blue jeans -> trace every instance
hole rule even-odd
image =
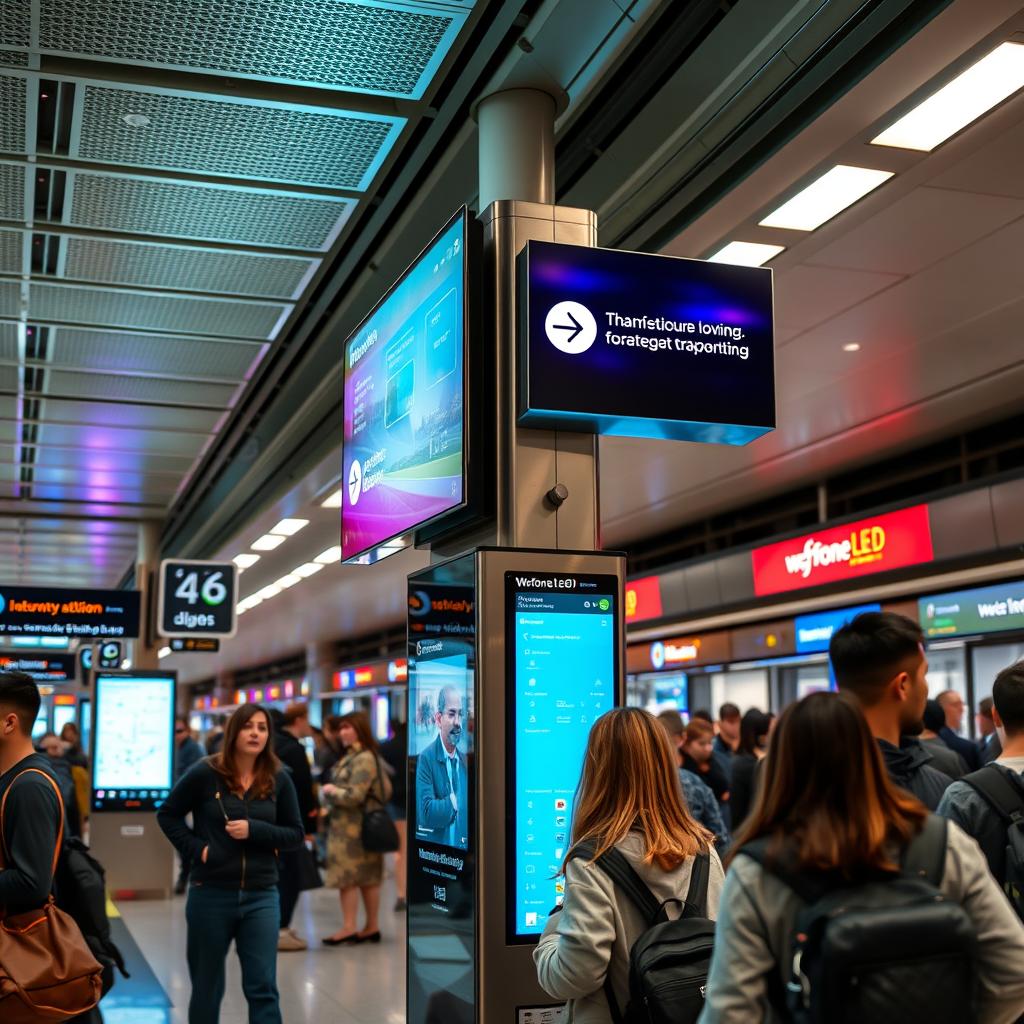
[[[242,987],[248,1004],[250,1024],[282,1024],[276,980],[276,965],[280,912],[278,890],[237,890],[198,885],[193,885],[189,891],[186,909],[187,931],[187,958],[192,988],[188,1016],[189,1024],[218,1024],[225,987],[225,966],[230,944],[234,939],[242,973]]]

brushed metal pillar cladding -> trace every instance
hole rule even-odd
[[[514,200],[499,200],[483,212],[486,271],[495,298],[493,317],[494,341],[498,355],[492,400],[495,410],[497,457],[497,541],[499,545],[551,549],[594,550],[600,548],[598,438],[590,434],[522,428],[517,425],[518,329],[516,259],[529,240],[550,241],[594,247],[597,240],[597,218],[593,211]],[[569,499],[557,509],[548,504],[544,495],[559,482],[568,487]]]

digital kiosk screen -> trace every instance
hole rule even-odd
[[[571,818],[589,732],[594,721],[615,705],[619,630],[618,585],[615,575],[506,573],[506,647],[509,659],[508,690],[512,705],[508,716],[512,754],[510,782],[508,942],[531,942],[542,932],[549,912],[564,900],[564,879],[557,876],[571,840]]]
[[[417,573],[409,578],[408,605],[408,813],[410,836],[408,891],[408,1024],[444,1021],[448,1024],[470,1024],[474,1020],[475,880],[474,806],[475,666],[475,573],[473,555]]]
[[[345,347],[342,536],[343,559],[354,560],[464,504],[464,354],[466,283],[466,214],[463,210],[447,225],[352,336]]]
[[[150,672],[134,674],[101,674],[96,677],[93,756],[92,807],[98,811],[144,811],[158,809],[169,794],[173,779],[173,734],[175,710],[175,676],[171,673]]]

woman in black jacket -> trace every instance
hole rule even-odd
[[[217,1024],[225,986],[225,962],[230,943],[234,940],[242,970],[242,987],[248,1003],[250,1024],[282,1024],[276,980],[276,963],[280,912],[278,890],[277,852],[297,849],[303,840],[303,828],[294,786],[272,750],[270,719],[262,707],[246,703],[232,715],[226,727],[222,752],[197,763],[177,782],[157,816],[158,823],[184,859],[188,857],[193,863],[187,906],[187,957],[192,988],[188,1024]],[[193,814],[191,829],[184,819]]]
[[[748,815],[753,803],[759,775],[757,764],[766,756],[771,720],[768,715],[757,709],[750,709],[744,714],[741,722],[739,746],[732,762],[730,801],[732,827],[734,835]]]

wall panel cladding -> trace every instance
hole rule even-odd
[[[24,78],[0,74],[0,151],[8,153],[27,153],[26,122],[26,108],[27,84]],[[3,7],[0,5],[0,20],[4,17]]]
[[[20,221],[25,221],[25,170],[21,165],[7,164],[0,164],[0,218],[5,220]]]
[[[57,54],[344,89],[350,91],[418,98],[466,18],[462,11],[372,0],[256,0],[245,3],[229,0],[156,0],[143,4],[122,0],[91,2],[68,0],[40,0],[40,37],[42,50]]]

